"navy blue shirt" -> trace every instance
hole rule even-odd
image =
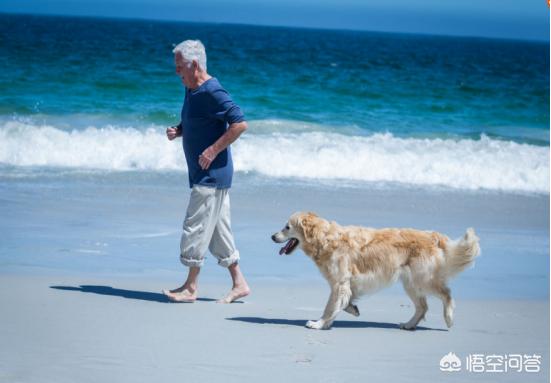
[[[203,151],[215,142],[226,132],[228,125],[244,121],[244,116],[240,108],[232,100],[228,93],[221,85],[216,78],[210,78],[195,89],[186,89],[185,99],[181,114],[181,123],[183,140],[183,147],[187,163],[190,188],[194,185],[201,185],[223,189],[231,187],[233,172],[233,166],[230,147],[219,153],[207,170],[200,169],[199,158]]]

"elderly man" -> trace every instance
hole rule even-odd
[[[180,249],[180,261],[189,268],[188,278],[183,285],[173,290],[163,290],[164,294],[173,302],[195,302],[197,295],[197,280],[207,249],[218,259],[219,265],[228,268],[234,284],[230,292],[217,302],[230,303],[249,294],[250,290],[244,277],[239,268],[239,253],[235,246],[230,224],[230,205],[228,192],[232,182],[233,168],[230,145],[248,128],[242,112],[216,78],[210,76],[207,72],[205,48],[200,41],[186,40],[176,46],[173,51],[175,59],[176,72],[185,87],[185,99],[181,113],[181,121],[179,125],[167,129],[166,133],[169,140],[182,136],[185,156],[187,164],[191,194],[183,226]]]

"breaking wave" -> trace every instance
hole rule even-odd
[[[493,139],[483,135],[480,139],[404,138],[387,133],[363,135],[351,129],[336,134],[326,127],[296,122],[252,121],[248,132],[233,145],[234,168],[238,172],[254,172],[270,177],[333,180],[344,180],[378,182],[395,182],[423,186],[440,186],[473,190],[482,189],[545,193],[549,193],[549,147],[531,145]],[[92,169],[111,171],[146,170],[150,171],[187,170],[179,140],[168,142],[162,126],[148,126],[140,129],[115,125],[91,126],[75,130],[70,130],[52,125],[13,120],[0,124],[0,164],[16,167],[38,167]]]

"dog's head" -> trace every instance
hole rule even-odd
[[[300,245],[311,240],[316,220],[320,220],[316,214],[312,213],[297,212],[292,215],[282,230],[272,235],[272,240],[277,243],[287,242],[280,250],[279,255],[289,255]]]

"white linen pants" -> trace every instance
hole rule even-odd
[[[229,189],[217,189],[212,187],[193,185],[189,203],[183,225],[180,247],[180,259],[183,264],[189,267],[202,267],[207,249],[218,259],[218,264],[224,267],[228,267],[239,260],[239,253],[236,249],[231,229],[230,212]]]

